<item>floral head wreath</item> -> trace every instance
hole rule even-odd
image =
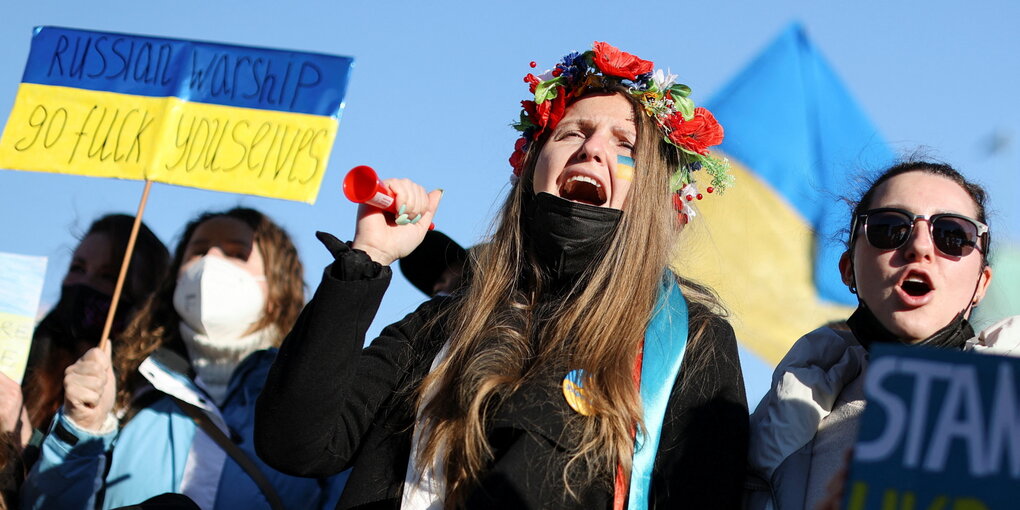
[[[592,50],[581,53],[574,52],[565,56],[553,69],[539,76],[529,73],[524,79],[535,99],[523,101],[520,121],[512,125],[522,134],[510,159],[515,179],[520,175],[528,147],[547,131],[552,131],[562,118],[568,105],[590,90],[607,89],[618,85],[627,89],[628,93],[642,105],[645,112],[662,131],[665,141],[679,148],[687,157],[670,177],[671,191],[675,193],[673,201],[683,222],[695,216],[694,210],[687,202],[704,198],[696,186],[693,174],[702,169],[711,179],[705,190],[709,193],[722,192],[733,184],[734,178],[728,172],[728,160],[711,155],[708,148],[720,144],[723,138],[723,128],[707,109],[695,106],[689,97],[691,90],[688,86],[674,82],[677,76],[659,69],[652,73],[653,63],[622,51],[605,42],[595,42]]]

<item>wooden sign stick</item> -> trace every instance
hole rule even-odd
[[[143,192],[134,221],[122,262],[120,271],[102,333],[99,345],[100,349],[106,349],[109,342],[110,341],[108,337],[112,328],[113,319],[118,305],[121,293],[133,253],[138,231],[140,227],[142,218],[151,186],[152,182],[146,178]]]

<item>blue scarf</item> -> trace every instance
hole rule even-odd
[[[640,387],[640,395],[644,413],[645,434],[637,433],[631,476],[628,510],[647,510],[651,477],[660,440],[662,425],[671,392],[678,377],[688,339],[688,310],[686,301],[672,274],[668,274],[658,298],[656,308],[647,328],[643,348]]]

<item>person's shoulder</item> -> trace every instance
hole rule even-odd
[[[279,352],[279,348],[274,346],[263,349],[258,349],[250,354],[238,365],[237,369],[246,368],[252,370],[268,370],[275,360]]]
[[[699,378],[739,380],[741,371],[738,345],[734,330],[724,315],[701,303],[691,302],[688,311],[688,343],[684,358],[685,370],[690,371],[689,376]]]
[[[706,329],[706,332],[710,337],[722,340],[731,339],[735,340],[735,335],[731,326],[725,315],[703,303],[693,301],[688,303],[688,320],[690,325],[703,324]]]
[[[240,385],[260,391],[264,385],[269,372],[280,350],[276,347],[268,347],[270,348],[256,350],[244,358],[233,371],[230,377],[228,385],[228,394],[232,392],[236,386]]]
[[[386,327],[378,338],[371,343],[374,347],[383,336],[390,340],[397,339],[397,343],[384,342],[387,348],[410,349],[421,363],[426,359],[431,360],[449,336],[457,304],[462,297],[458,294],[451,296],[438,296],[425,301],[414,310],[398,321]],[[381,349],[383,344],[379,344]]]
[[[1004,319],[984,329],[969,343],[975,352],[991,354],[1014,356],[1020,357],[1020,315],[1016,315]]]
[[[459,293],[452,295],[446,295],[433,297],[423,302],[413,311],[406,316],[401,322],[406,324],[410,324],[416,327],[427,326],[432,327],[444,321],[462,299],[463,295]]]
[[[860,361],[866,356],[866,352],[850,331],[823,326],[804,335],[795,342],[779,364],[777,368],[787,367],[810,366],[828,369],[850,357]]]

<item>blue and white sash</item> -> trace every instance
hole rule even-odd
[[[646,331],[642,357],[640,395],[644,413],[645,434],[638,433],[635,443],[635,450],[631,475],[628,510],[647,510],[651,477],[660,440],[662,426],[671,393],[678,376],[688,339],[688,306],[675,279],[670,273],[667,283],[661,288],[656,309]]]

